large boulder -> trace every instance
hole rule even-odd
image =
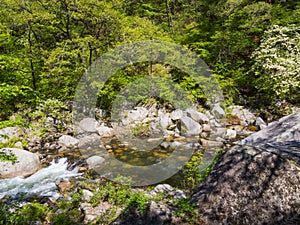
[[[223,109],[219,104],[215,104],[213,108],[212,109],[212,113],[216,119],[221,119],[225,118],[226,114],[226,113]]]
[[[267,127],[260,131],[255,133],[240,141],[239,144],[244,145],[249,145],[263,148],[267,151],[295,160],[296,162],[300,164],[300,113],[296,113],[282,118],[278,121],[273,122]]]
[[[2,148],[4,149],[0,149],[0,153],[1,152],[5,154],[12,154],[16,156],[18,160],[14,163],[10,162],[4,162],[0,161],[0,178],[10,178],[18,176],[26,177],[36,172],[41,166],[41,164],[38,155],[27,151],[25,150],[13,148]]]
[[[90,169],[94,169],[94,170],[99,167],[103,165],[105,161],[105,159],[103,157],[94,155],[94,156],[89,157],[86,161],[88,165],[89,170]]]
[[[300,141],[300,113],[294,113],[296,114],[289,115],[282,118],[278,121],[271,123],[265,128],[253,134],[242,140],[241,140],[239,144],[244,145],[261,146],[266,144],[267,143],[293,141],[297,140]]]
[[[205,182],[201,183],[197,188],[192,196],[192,200],[197,202],[199,209],[200,216],[209,224],[300,224],[300,170],[299,166],[280,156],[263,150],[259,148],[247,146],[235,146],[226,152],[219,160]]]
[[[64,146],[74,146],[78,144],[79,142],[79,140],[69,135],[63,135],[58,139],[58,143]]]
[[[79,143],[78,146],[80,151],[83,156],[88,157],[89,157],[93,155],[98,155],[98,154],[102,155],[108,152],[106,150],[102,145],[102,144],[100,136],[94,133],[93,134],[87,135],[79,139]]]
[[[207,123],[209,123],[209,120],[207,116],[202,113],[199,112],[194,109],[190,108],[186,110],[187,116],[193,119],[193,120],[202,124]]]
[[[83,131],[87,132],[91,132],[92,134],[92,132],[96,133],[97,131],[96,126],[97,128],[98,122],[93,118],[85,118],[81,120],[79,124],[79,129],[80,127]]]
[[[113,128],[111,128],[102,124],[103,125],[101,125],[97,127],[98,133],[101,137],[112,137],[114,133],[114,132]]]
[[[185,135],[190,135],[192,136],[201,134],[202,128],[200,124],[189,117],[185,116],[184,115],[181,119],[181,133]]]

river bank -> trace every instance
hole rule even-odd
[[[275,135],[284,137],[284,141],[299,139],[291,134],[297,132],[297,126],[289,121],[298,121],[298,116],[291,117],[269,125],[259,117],[240,106],[233,106],[226,112],[220,107],[214,108],[220,117],[207,111],[200,112],[194,109],[169,111],[162,109],[155,111],[140,107],[128,112],[121,122],[123,127],[129,127],[126,132],[114,128],[119,127],[101,118],[84,118],[75,130],[73,124],[67,123],[60,132],[57,125],[65,122],[49,117],[43,118],[43,127],[47,129],[46,135],[35,135],[41,131],[19,126],[3,128],[0,133],[8,138],[3,138],[2,143],[10,144],[14,142],[14,147],[24,148],[33,154],[38,155],[42,169],[30,176],[26,174],[26,179],[16,178],[5,179],[0,182],[2,201],[11,204],[17,202],[12,208],[20,206],[20,202],[31,207],[32,202],[39,202],[32,208],[42,207],[44,214],[43,219],[35,218],[42,224],[53,223],[60,218],[71,223],[77,223],[90,224],[94,222],[105,224],[145,224],[145,221],[156,222],[151,224],[181,223],[198,224],[207,221],[213,221],[207,212],[210,207],[200,207],[204,194],[201,187],[206,186],[203,182],[208,175],[207,182],[211,182],[209,171],[221,170],[219,164],[233,157],[227,154],[232,145],[237,145],[235,149],[229,152],[238,152],[240,148],[237,144],[251,144],[251,137],[262,137],[263,132],[270,134],[277,124],[277,132],[280,127],[290,125],[290,130],[286,133],[281,131]],[[161,180],[159,185],[154,183],[150,185],[135,185],[141,187],[131,187],[115,177],[115,182],[108,181],[106,174],[101,173],[101,169],[109,160],[108,156],[112,156],[123,162],[142,166],[161,163],[178,148],[192,151],[191,158],[184,168],[176,170],[172,179]],[[290,189],[299,195],[298,182],[296,177]],[[144,180],[137,180],[141,182],[150,181],[145,173]],[[124,137],[130,130],[131,136],[124,141]],[[294,144],[294,153],[298,151],[298,145]],[[226,212],[227,219],[233,218],[230,213]],[[69,211],[73,212],[78,216],[69,216]],[[156,145],[152,151],[147,151],[147,147],[151,148]],[[5,220],[9,218],[9,215],[0,217]],[[292,156],[286,150],[284,156]],[[288,206],[295,203],[291,202],[284,203]],[[137,137],[139,141],[130,141]],[[213,164],[217,163],[216,167],[209,167]],[[212,153],[212,157],[204,158]],[[199,171],[199,164],[201,168],[201,164],[203,170]],[[155,134],[161,134],[160,139]],[[120,168],[120,174],[125,170]],[[26,141],[19,141],[25,137]],[[246,153],[254,150],[245,150]],[[276,154],[283,151],[277,150]]]

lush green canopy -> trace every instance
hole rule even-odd
[[[290,67],[297,67],[299,56],[300,3],[296,0],[259,1],[241,0],[219,0],[215,1],[201,0],[152,0],[148,1],[124,0],[55,0],[51,1],[41,0],[0,0],[0,118],[5,120],[12,112],[34,105],[39,99],[56,98],[62,100],[72,99],[77,84],[81,76],[99,55],[116,46],[133,41],[155,39],[176,42],[190,48],[206,61],[218,79],[229,102],[245,100],[249,103],[258,96],[263,96],[265,105],[284,100],[296,102],[295,98],[288,98],[291,93],[296,97],[299,93],[299,70]],[[110,102],[120,89],[136,78],[149,72],[148,64],[139,64],[119,72],[100,93],[102,96],[101,107],[110,108]],[[190,77],[177,69],[168,67],[170,77],[191,93],[193,100],[203,103],[204,98],[200,88]],[[285,30],[293,28],[293,32],[281,32],[276,41],[272,42],[277,29]],[[271,67],[266,65],[270,55],[279,53],[279,58],[274,57]],[[294,70],[287,77],[284,71]],[[280,66],[280,72],[273,71],[276,66]],[[282,48],[286,44],[290,49]],[[280,77],[279,82],[273,77]],[[289,83],[290,77],[293,82]]]

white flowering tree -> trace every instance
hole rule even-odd
[[[275,97],[280,99],[293,100],[294,97],[300,94],[300,27],[295,25],[280,26],[276,25],[266,31],[264,36],[258,49],[255,50],[252,54],[252,58],[254,62],[252,69],[257,77],[256,83],[259,90],[274,96]]]

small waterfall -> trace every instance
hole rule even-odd
[[[60,158],[57,163],[53,161],[49,166],[40,170],[34,174],[26,178],[17,177],[13,178],[5,179],[0,179],[0,199],[4,198],[5,196],[13,198],[21,198],[26,199],[32,197],[43,197],[56,198],[58,194],[57,193],[57,187],[55,183],[56,180],[68,179],[71,177],[76,177],[82,175],[81,173],[78,173],[78,168],[76,167],[72,170],[67,169],[68,164],[67,162],[67,158]]]

